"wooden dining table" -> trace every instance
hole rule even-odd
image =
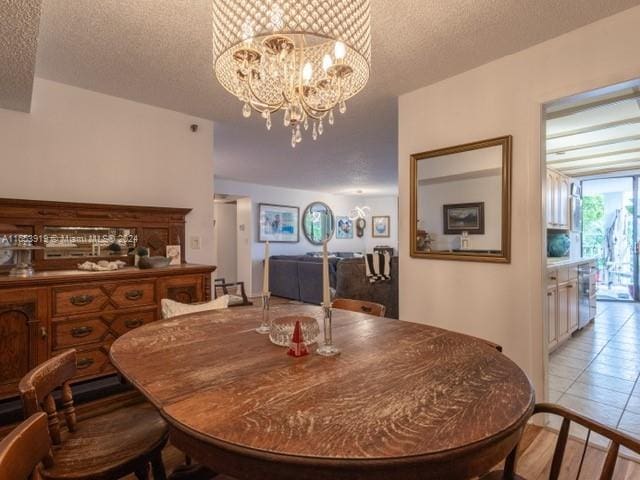
[[[534,407],[534,389],[524,372],[506,356],[480,339],[426,325],[337,310],[333,314],[333,339],[342,354],[331,358],[312,353],[299,359],[287,355],[287,349],[271,343],[268,336],[254,332],[262,313],[260,308],[238,308],[186,315],[145,325],[118,338],[111,347],[111,362],[160,412],[169,425],[171,443],[197,461],[215,471],[246,480],[277,479],[342,480],[359,479],[392,480],[467,479],[481,475],[503,460],[516,446]],[[322,325],[322,308],[310,305],[274,305],[270,311],[271,319],[294,315],[313,317]]]

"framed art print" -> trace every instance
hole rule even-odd
[[[379,238],[390,237],[390,216],[372,216],[372,237]]]
[[[354,231],[353,220],[346,216],[336,216],[336,239],[352,239],[354,236]]]
[[[468,203],[443,205],[443,222],[444,220],[443,230],[444,234],[461,234],[464,230],[470,234],[484,234],[485,227],[484,224],[484,202],[477,202],[473,203]]]
[[[265,204],[261,203],[259,206],[259,235],[258,242],[282,242],[295,243],[299,242],[299,208],[292,206]]]

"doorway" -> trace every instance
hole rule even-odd
[[[582,215],[583,219],[582,244],[582,256],[596,258],[597,267],[596,282],[596,295],[598,300],[609,301],[638,301],[637,240],[637,214],[636,210],[638,176],[626,176],[622,177],[589,179],[582,180]]]
[[[544,270],[544,326],[547,342],[547,400],[572,409],[604,424],[640,438],[640,311],[638,254],[640,158],[640,79],[566,98],[545,106],[543,135],[545,147],[543,177],[544,219],[543,244],[545,248],[546,264]],[[587,431],[571,429],[571,435],[585,439]],[[601,443],[603,439],[593,434],[589,442]]]

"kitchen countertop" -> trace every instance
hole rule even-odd
[[[547,257],[547,268],[565,267],[589,262],[593,262],[597,259],[594,257]]]

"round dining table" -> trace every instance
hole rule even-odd
[[[489,471],[515,448],[534,407],[534,391],[528,377],[513,361],[480,339],[431,326],[340,310],[333,310],[333,340],[342,352],[333,358],[316,355],[314,344],[306,357],[287,356],[287,349],[271,343],[268,336],[254,332],[263,314],[261,308],[250,307],[210,311],[154,322],[127,333],[113,343],[110,354],[113,365],[157,408],[169,425],[171,443],[203,465],[242,480],[335,480],[360,479],[391,480],[470,479]],[[270,319],[294,315],[315,317],[322,327],[322,308],[311,305],[284,304],[271,306]]]

